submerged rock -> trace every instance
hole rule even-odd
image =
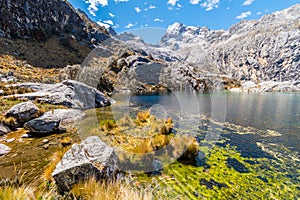
[[[66,80],[62,82],[53,85],[37,92],[31,93],[14,95],[18,98],[36,99],[50,104],[61,105],[68,106],[66,107],[77,109],[86,109],[98,107],[102,107],[110,105],[111,103],[109,99],[105,97],[105,95],[96,89],[85,84],[77,81],[71,80]]]
[[[8,151],[12,150],[7,146],[3,144],[0,144],[0,156],[4,155],[8,153],[10,152]]]
[[[233,168],[234,169],[238,172],[243,173],[247,173],[250,171],[244,166],[246,165],[244,165],[236,159],[234,158],[228,158],[227,160],[227,164],[228,166]]]
[[[73,109],[54,109],[56,110],[46,112],[40,117],[32,120],[24,124],[24,128],[28,130],[34,135],[40,134],[44,134],[58,132],[65,131],[66,125],[76,122],[84,118],[86,116],[85,115],[82,111]]]
[[[30,101],[22,103],[21,103],[14,106],[7,111],[5,115],[7,117],[14,117],[17,121],[19,124],[23,124],[38,116],[37,115],[39,108],[34,104]]]
[[[214,180],[215,179],[210,179],[209,181],[203,178],[201,180],[200,178],[200,183],[201,185],[205,185],[207,189],[213,189],[213,186],[215,186],[219,188],[220,189],[224,187],[227,188],[228,186],[224,183],[220,183]]]
[[[114,179],[119,171],[118,164],[119,166],[119,161],[112,147],[110,147],[103,142],[102,142],[100,138],[96,136],[89,137],[80,144],[74,144],[70,150],[66,152],[62,159],[58,164],[52,175],[55,180],[56,184],[58,188],[61,192],[69,191],[73,185],[77,183],[81,180],[87,179],[91,177],[94,177],[99,180],[102,179]]]

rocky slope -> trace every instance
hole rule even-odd
[[[267,15],[256,21],[243,21],[233,26],[227,31],[222,30],[214,31],[206,28],[187,26],[177,23],[170,26],[166,34],[161,40],[160,45],[161,46],[175,50],[180,58],[185,61],[196,64],[200,64],[200,69],[204,57],[209,57],[211,63],[206,63],[207,65],[211,64],[219,70],[219,72],[230,76],[231,78],[241,80],[250,80],[255,82],[266,81],[286,81],[299,80],[300,76],[299,72],[300,60],[300,5],[298,4],[287,9]]]
[[[213,86],[220,86],[219,82],[223,82],[221,87],[235,87],[239,86],[238,82],[242,82],[245,88],[253,88],[253,84],[264,88],[264,91],[272,91],[276,85],[276,91],[296,91],[300,90],[300,67],[300,3],[284,10],[275,12],[265,16],[258,20],[244,21],[232,26],[229,30],[210,30],[206,27],[201,27],[187,26],[179,23],[175,23],[170,26],[158,45],[147,45],[133,37],[130,42],[128,38],[124,41],[130,46],[141,49],[154,58],[166,61],[166,67],[161,74],[161,83],[170,87],[179,87],[179,85],[187,85],[195,89],[204,88],[197,83],[204,81],[206,85],[214,81]],[[224,82],[225,78],[237,83],[230,86],[228,80]],[[276,84],[276,82],[283,82],[286,84]],[[250,80],[250,84],[245,82]],[[265,82],[262,87],[261,82]],[[280,85],[285,85],[282,89]]]
[[[25,0],[6,0],[0,2],[0,42],[2,47],[0,53],[13,55],[19,59],[26,60],[33,66],[54,67],[64,67],[68,64],[81,63],[86,55],[88,54],[93,45],[103,41],[110,37],[105,28],[99,26],[88,18],[83,12],[75,10],[68,1],[62,0],[56,0],[52,1],[40,0],[33,1]]]

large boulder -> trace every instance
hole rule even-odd
[[[46,112],[40,117],[32,120],[24,124],[25,129],[29,130],[33,135],[47,134],[52,133],[64,131],[67,125],[74,123],[84,118],[86,116],[85,115],[82,111],[73,109],[54,109],[56,110]]]
[[[10,149],[9,147],[3,144],[0,144],[0,156],[4,155],[8,153],[9,153]]]
[[[66,80],[60,83],[52,85],[52,87],[49,87],[37,92],[24,94],[14,95],[19,98],[36,99],[51,104],[62,105],[66,106],[70,108],[79,109],[86,109],[98,107],[102,107],[107,106],[111,104],[110,100],[102,93],[96,89],[85,84],[77,81],[71,80]]]
[[[62,192],[70,190],[72,186],[82,180],[85,180],[91,177],[94,177],[99,180],[107,180],[115,178],[119,171],[118,164],[119,166],[119,161],[112,147],[110,147],[103,142],[102,142],[100,138],[96,136],[90,136],[80,144],[74,144],[70,150],[66,152],[62,159],[58,164],[52,175],[57,185],[58,189]]]
[[[7,127],[2,124],[0,124],[0,136],[2,136],[10,132],[12,131]]]
[[[14,117],[17,121],[19,124],[23,124],[37,117],[37,115],[39,108],[34,104],[30,101],[27,102],[19,103],[8,110],[5,115],[7,117]]]

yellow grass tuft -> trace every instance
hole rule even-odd
[[[100,182],[98,181],[94,178],[90,178],[90,179],[84,182],[82,182],[74,186],[72,190],[71,190],[74,195],[79,199],[96,200],[96,199],[119,200],[149,200],[154,198],[151,192],[145,189],[142,190],[136,189],[124,183],[114,181],[108,182]]]
[[[64,138],[60,140],[61,145],[64,147],[72,144],[73,143],[73,139],[69,137],[64,137]]]
[[[100,125],[101,130],[104,131],[109,131],[115,129],[117,126],[116,122],[113,120],[104,120],[106,121],[102,121]]]
[[[0,123],[1,123],[6,126],[11,127],[15,127],[16,123],[17,123],[15,118],[13,117],[8,117],[8,118],[4,116],[1,115],[0,118]]]
[[[35,192],[34,188],[33,188],[29,186],[21,186],[17,187],[13,186],[1,186],[0,189],[0,199],[3,200],[25,200],[36,199],[35,197],[34,190]]]
[[[138,112],[137,115],[136,121],[135,121],[137,125],[140,125],[141,126],[146,123],[150,122],[150,114],[149,110],[146,111]]]
[[[52,155],[51,160],[47,167],[45,168],[43,176],[44,180],[47,181],[51,182],[53,181],[52,172],[55,170],[56,166],[61,160],[63,156],[69,148],[64,148],[56,152]]]

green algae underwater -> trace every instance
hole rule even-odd
[[[260,129],[250,126],[242,126],[227,122],[220,122],[213,120],[208,116],[202,115],[191,115],[183,117],[190,123],[183,124],[179,127],[174,126],[174,132],[168,136],[170,140],[177,135],[183,134],[191,136],[197,140],[198,144],[198,154],[194,160],[189,160],[179,157],[170,163],[164,164],[165,155],[155,155],[155,159],[160,160],[164,167],[154,172],[130,171],[125,172],[130,178],[130,184],[140,189],[146,188],[152,191],[155,199],[300,199],[300,167],[299,153],[293,149],[282,144],[271,142],[281,137],[281,133],[274,130],[266,129]],[[99,128],[99,124],[113,123],[118,125],[118,121],[116,115],[120,116],[124,113],[122,105],[118,104],[114,106],[121,107],[119,114],[114,108],[101,108],[96,110],[97,121],[94,128],[91,127],[91,117],[86,119],[81,128],[82,134],[80,136],[84,138],[90,135],[97,135],[111,146],[118,146],[119,142],[113,141],[121,135],[125,135],[119,129],[111,135]],[[146,108],[139,105],[136,107],[131,105],[129,109],[132,116],[136,116],[137,112]],[[208,132],[219,136],[215,140],[207,136]],[[133,136],[126,132],[126,137],[135,137],[139,131],[132,131]]]

